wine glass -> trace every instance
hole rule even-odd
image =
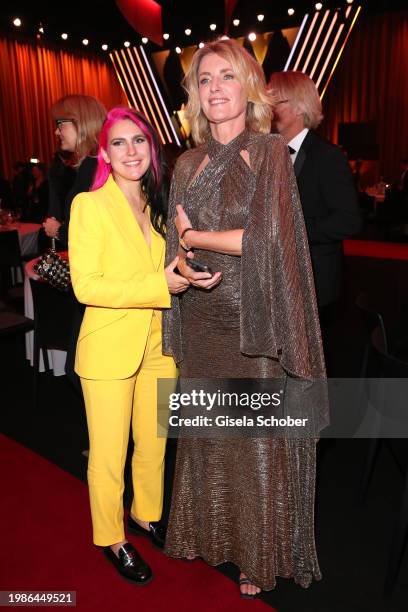
[[[20,208],[16,208],[14,212],[14,217],[17,224],[20,224],[20,222],[22,215],[22,209]]]

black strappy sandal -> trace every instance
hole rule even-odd
[[[261,591],[258,592],[253,594],[245,593],[243,593],[240,588],[240,597],[243,599],[254,599],[258,597],[260,595]],[[246,577],[247,578],[240,578],[239,581],[239,586],[244,585],[248,585],[255,586],[250,579]]]

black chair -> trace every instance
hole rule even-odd
[[[382,338],[386,353],[388,349],[387,335],[383,318],[379,310],[378,306],[374,306],[374,301],[368,297],[365,293],[360,292],[356,298],[355,305],[359,311],[361,320],[364,345],[361,361],[360,370],[360,378],[359,383],[356,389],[357,405],[360,411],[361,420],[365,419],[368,407],[367,400],[368,389],[367,384],[369,376],[374,377],[378,377],[378,365],[373,358],[370,348],[371,344],[371,337],[373,330],[377,327],[381,330]],[[367,485],[367,477],[364,473],[360,489],[360,502],[363,502],[365,498]]]
[[[12,336],[25,333],[31,331],[34,325],[32,320],[16,312],[11,311],[6,308],[0,308],[0,338]]]
[[[23,266],[19,239],[17,230],[11,230],[9,231],[0,231],[0,287],[2,296],[7,296],[14,285],[13,271],[14,269],[14,275],[18,269],[21,274],[21,278],[24,278]]]
[[[377,360],[379,374],[377,379],[370,379],[368,398],[376,413],[376,417],[373,423],[373,434],[366,460],[362,482],[362,497],[364,501],[372,477],[379,449],[382,443],[387,446],[401,471],[404,475],[404,487],[399,510],[394,529],[384,585],[384,591],[388,596],[392,591],[397,578],[408,532],[408,404],[407,400],[408,376],[408,363],[388,354],[387,346],[384,342],[383,330],[378,326],[372,333],[370,350],[373,358]]]
[[[30,279],[30,284],[33,298],[34,316],[34,352],[33,356],[34,376],[34,398],[36,405],[38,400],[38,378],[40,359],[40,352],[42,352],[45,370],[50,371],[47,349],[56,349],[66,351],[69,345],[69,341],[71,332],[71,325],[75,303],[71,291],[67,292],[62,292],[56,289],[44,282]]]
[[[367,377],[369,365],[369,360],[371,341],[371,336],[374,329],[378,327],[381,331],[383,345],[385,353],[388,353],[388,343],[386,330],[383,317],[379,311],[378,306],[375,306],[365,293],[361,292],[357,297],[355,303],[361,315],[361,318],[364,326],[365,344],[360,373],[360,377],[363,379]]]
[[[13,346],[19,350],[21,355],[21,359],[24,360],[25,356],[25,344],[23,334],[32,330],[33,328],[33,320],[9,309],[8,304],[0,300],[0,334],[1,350],[9,350],[9,344],[11,339],[13,342]],[[15,336],[17,340],[17,345],[14,341]],[[19,343],[21,347],[17,347]]]

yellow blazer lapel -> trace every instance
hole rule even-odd
[[[153,262],[154,268],[157,271],[159,268],[164,257],[165,241],[163,237],[154,229],[152,225],[150,225],[151,249],[151,257]]]
[[[133,246],[139,257],[144,261],[147,268],[148,269],[153,267],[152,255],[142,231],[138,223],[133,214],[129,204],[126,198],[111,176],[105,184],[105,187],[109,194],[109,198],[111,215],[117,220],[117,226],[122,233],[124,238]],[[153,246],[153,239],[151,239],[152,244]]]

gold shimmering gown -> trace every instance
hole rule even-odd
[[[307,240],[292,166],[285,143],[279,136],[258,134],[247,130],[224,146],[210,137],[207,144],[182,155],[175,169],[170,200],[169,219],[175,218],[175,204],[182,204],[195,229],[212,231],[244,228],[242,257],[196,250],[195,257],[223,274],[223,281],[210,292],[191,287],[182,297],[173,297],[172,309],[163,316],[163,347],[165,353],[172,354],[179,365],[181,378],[267,378],[306,379],[325,378],[324,364]],[[315,433],[300,439],[246,437],[230,439],[179,438],[172,502],[165,552],[172,557],[199,556],[211,565],[232,562],[263,590],[274,589],[277,576],[291,577],[304,588],[321,576],[314,543],[314,519],[316,434],[327,422],[327,405],[323,400],[320,405],[306,406]],[[177,253],[178,239],[175,229],[169,224],[166,261],[171,261]],[[207,154],[210,161],[196,178],[198,168]],[[244,149],[249,155],[249,167],[240,154]]]

